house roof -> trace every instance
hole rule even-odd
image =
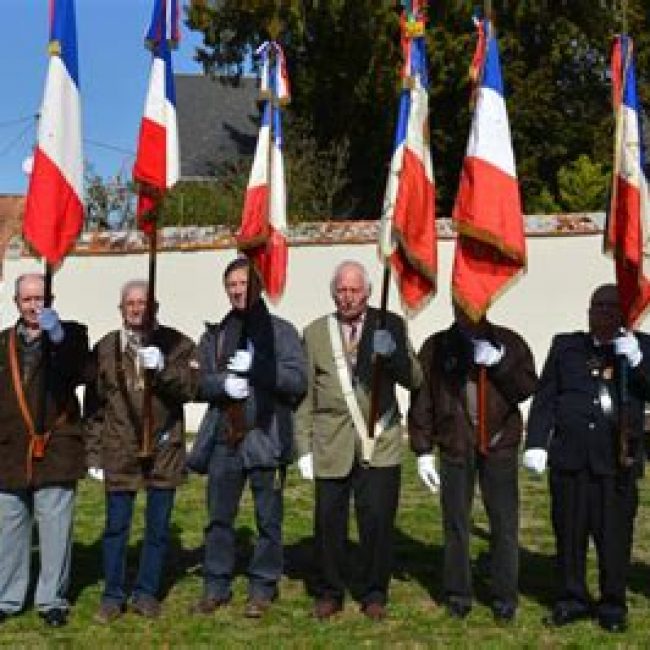
[[[253,155],[259,126],[258,91],[256,78],[242,77],[237,80],[230,78],[211,78],[203,75],[175,74],[177,114],[181,152],[181,178],[214,177],[216,168],[222,163]]]

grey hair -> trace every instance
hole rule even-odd
[[[123,304],[126,296],[131,290],[136,289],[140,289],[147,293],[149,289],[149,285],[148,281],[141,279],[133,279],[124,283],[121,289],[120,294],[120,304]]]
[[[29,273],[24,273],[18,276],[15,281],[15,288],[14,297],[18,298],[20,286],[24,280],[31,279],[40,279],[44,284],[45,280],[43,273],[31,272]]]
[[[359,271],[362,277],[364,287],[367,296],[370,296],[372,285],[367,271],[364,265],[354,260],[347,259],[342,261],[335,268],[330,283],[330,292],[333,298],[336,292],[336,284],[339,277],[345,268],[353,268]]]

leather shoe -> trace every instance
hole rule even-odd
[[[361,610],[366,617],[373,621],[377,622],[381,621],[386,618],[387,613],[384,605],[380,603],[376,602],[371,602],[362,606]]]
[[[553,610],[550,616],[545,617],[543,621],[545,625],[552,627],[562,627],[578,621],[590,618],[590,612],[588,608],[582,607],[569,607],[565,605],[556,605]]]
[[[125,605],[113,602],[102,602],[99,608],[92,619],[97,623],[102,624],[108,624],[122,616],[125,611]]]
[[[137,614],[146,618],[159,618],[161,610],[160,603],[154,598],[150,596],[146,597],[142,596],[134,599],[131,605],[132,611]]]
[[[10,616],[10,613],[3,610],[0,610],[0,624],[1,624],[7,620]]]
[[[463,619],[470,613],[471,609],[471,605],[467,603],[456,601],[450,601],[447,605],[447,611],[448,615],[452,618],[459,619]]]
[[[43,619],[46,625],[50,627],[62,627],[66,625],[68,612],[62,608],[53,608],[44,612],[40,612],[40,615]]]
[[[516,611],[516,607],[513,603],[501,601],[495,601],[492,605],[492,610],[495,622],[503,624],[508,624],[514,621]]]
[[[252,597],[248,599],[244,612],[244,616],[247,618],[261,618],[269,608],[271,605],[272,600],[256,597]]]
[[[208,615],[214,613],[216,610],[229,604],[231,600],[230,596],[226,597],[204,596],[188,609],[191,614],[199,614]]]
[[[615,614],[599,614],[598,621],[600,627],[605,630],[612,633],[624,633],[627,629],[627,621],[625,615]]]
[[[316,602],[313,611],[313,615],[317,620],[323,621],[328,619],[342,611],[342,604],[336,600],[328,599],[321,599]]]

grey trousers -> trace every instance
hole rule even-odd
[[[38,610],[44,612],[54,608],[68,609],[66,597],[70,577],[73,519],[76,484],[69,485],[0,492],[0,612],[15,613],[23,608],[29,583],[29,576],[33,521],[37,522],[40,542],[40,571],[35,596],[35,605]]]

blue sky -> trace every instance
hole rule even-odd
[[[83,113],[84,154],[101,176],[110,177],[121,171],[130,174],[148,81],[151,54],[144,48],[144,38],[153,6],[153,0],[76,0],[80,82]],[[22,171],[22,162],[31,152],[35,138],[34,116],[40,108],[48,60],[48,0],[2,0],[3,34],[0,43],[0,80],[3,89],[0,104],[0,193],[25,193],[28,179]],[[191,32],[182,24],[182,41],[174,56],[175,72],[201,73],[201,69],[192,59],[196,45],[201,43],[200,34]]]

